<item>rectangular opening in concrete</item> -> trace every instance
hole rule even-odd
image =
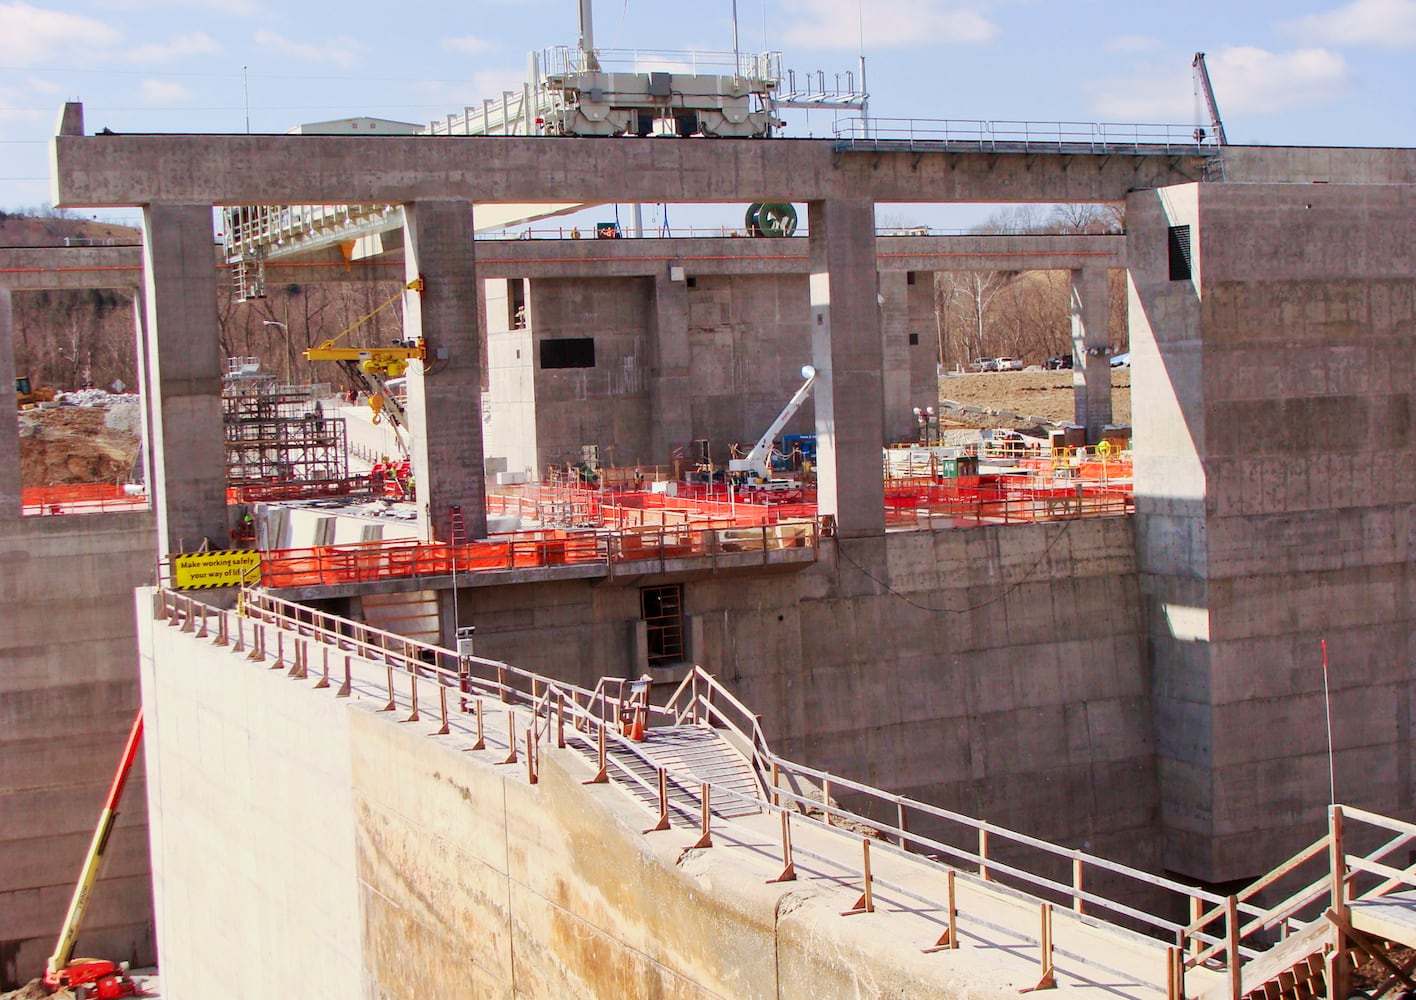
[[[540,341],[540,368],[545,369],[595,368],[595,338],[550,338]]]
[[[1189,280],[1192,275],[1192,258],[1190,225],[1169,226],[1168,235],[1169,257],[1169,276],[1171,281]]]
[[[641,617],[647,627],[647,657],[650,664],[669,664],[683,661],[685,656],[683,617],[683,584],[641,588]]]

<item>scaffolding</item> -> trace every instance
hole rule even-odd
[[[321,399],[329,395],[328,384],[281,385],[274,374],[262,372],[256,358],[231,358],[222,391],[226,474],[228,486],[339,480],[348,478],[348,450],[345,420],[325,415]]]

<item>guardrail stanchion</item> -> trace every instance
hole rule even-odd
[[[274,663],[270,667],[271,670],[279,670],[285,668],[284,657],[283,638],[284,634],[283,630],[276,629],[276,654]]]
[[[380,711],[385,712],[394,710],[396,706],[394,690],[393,669],[392,665],[386,665],[387,686],[388,700],[385,706]]]
[[[351,677],[351,655],[347,653],[344,657],[344,676],[342,685],[336,693],[336,697],[345,698],[350,697],[352,688]]]
[[[410,672],[409,676],[410,680],[410,690],[411,712],[405,722],[413,723],[421,721],[419,706],[419,692],[418,677],[416,673]]]
[[[1052,989],[1057,987],[1053,957],[1053,904],[1044,902],[1040,904],[1041,927],[1040,932],[1040,962],[1042,974],[1036,986],[1020,992],[1028,992]]]
[[[533,734],[534,724],[528,728],[525,734],[528,779],[528,783],[534,785],[538,783],[537,755],[538,751]]]
[[[873,877],[871,867],[871,852],[870,847],[871,841],[869,837],[862,837],[863,863],[862,867],[863,873],[864,891],[853,906],[845,911],[841,911],[841,915],[854,915],[874,912],[873,891]]]
[[[435,731],[433,735],[449,735],[450,729],[447,702],[447,688],[439,682],[439,703],[441,724],[439,729]]]
[[[670,829],[668,794],[667,794],[667,769],[661,766],[657,768],[659,814],[655,825],[642,832],[646,834]]]
[[[957,931],[957,902],[955,880],[955,869],[949,868],[946,874],[946,888],[947,894],[946,907],[947,927],[937,940],[933,946],[923,949],[923,953],[932,953],[944,950],[953,950],[958,948]]]
[[[698,849],[709,848],[713,846],[711,834],[711,784],[705,782],[700,785],[701,800],[700,837],[688,849]]]
[[[1190,926],[1199,931],[1199,925],[1204,909],[1204,902],[1200,897],[1191,895],[1190,900]],[[1192,956],[1198,956],[1203,949],[1203,945],[1197,933],[1191,940],[1191,950]]]
[[[1238,903],[1236,895],[1229,895],[1226,900],[1226,949],[1231,1000],[1242,1000],[1244,993],[1242,986],[1242,959],[1240,953],[1240,929]]]
[[[498,697],[501,702],[506,703],[507,699],[505,680],[505,666],[499,663],[496,669],[497,673]]]
[[[830,793],[831,781],[829,776],[822,779],[822,795],[823,813],[826,825],[830,826],[834,825],[830,806],[831,798]]]
[[[224,609],[217,612],[217,635],[213,641],[215,646],[225,646],[229,644],[229,632],[228,611]]]
[[[1341,805],[1332,804],[1329,810],[1329,847],[1331,908],[1337,917],[1346,919],[1348,910],[1347,891],[1347,868],[1345,856],[1344,819]]]
[[[235,628],[232,646],[232,652],[240,653],[245,651],[244,621],[244,617],[238,613],[235,618]]]
[[[518,751],[516,733],[516,723],[514,710],[508,709],[507,714],[508,738],[508,745],[509,751],[507,757],[500,762],[503,764],[511,764],[516,762],[518,758]]]
[[[1072,864],[1072,882],[1073,886],[1072,907],[1076,913],[1081,914],[1085,913],[1083,894],[1084,861],[1081,852],[1077,850],[1074,854]]]
[[[605,724],[602,720],[597,730],[598,734],[598,761],[596,774],[583,784],[607,783],[608,777]]]
[[[905,849],[908,841],[905,805],[902,798],[896,802],[897,808],[897,827],[900,831],[898,839],[898,843],[901,848]]]
[[[476,751],[485,749],[485,741],[483,703],[481,698],[474,698],[474,711],[476,738],[473,745],[469,749]]]
[[[1184,993],[1184,964],[1183,953],[1180,948],[1172,946],[1167,949],[1167,988],[1166,992],[1167,1000],[1185,1000]]]
[[[790,821],[791,813],[784,809],[779,812],[781,823],[782,857],[782,870],[776,877],[768,880],[769,883],[792,881],[796,880]]]
[[[261,661],[264,657],[264,622],[256,621],[253,626],[253,632],[251,649],[247,658],[252,661]]]
[[[990,879],[987,862],[988,858],[988,845],[989,837],[987,827],[980,825],[978,832],[978,850],[979,862],[978,873],[980,878],[986,882]]]
[[[565,695],[562,691],[559,695],[556,708],[557,716],[557,748],[562,749],[566,748],[565,731]]]
[[[329,649],[326,645],[322,650],[322,672],[320,680],[316,683],[315,688],[318,689],[328,688],[330,683],[329,678]]]
[[[302,638],[295,638],[294,643],[294,651],[293,662],[288,676],[298,679],[305,679],[307,675],[308,646],[306,640]]]

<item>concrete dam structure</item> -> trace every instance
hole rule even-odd
[[[4,717],[69,693],[83,702],[68,717],[104,718],[89,761],[57,764],[46,732],[13,731],[34,769],[8,771],[3,793],[37,803],[37,787],[97,785],[126,720],[110,715],[113,699],[136,703],[141,634],[145,702],[159,713],[148,740],[157,947],[178,984],[226,947],[255,935],[267,971],[297,983],[304,954],[352,991],[417,996],[418,974],[460,953],[489,993],[597,995],[593,971],[624,962],[627,995],[793,995],[782,983],[820,981],[944,996],[1037,984],[1042,933],[1031,913],[1003,944],[1027,955],[1006,968],[925,950],[953,923],[925,921],[882,959],[878,912],[840,919],[865,887],[857,864],[817,914],[760,895],[768,874],[708,904],[694,893],[734,876],[633,830],[653,822],[585,781],[584,764],[546,752],[539,784],[438,743],[422,721],[399,727],[321,689],[318,652],[294,684],[290,650],[266,672],[180,629],[191,609],[157,626],[152,593],[128,603],[154,559],[227,538],[211,209],[219,204],[403,204],[402,263],[378,264],[424,289],[406,297],[406,326],[436,362],[410,378],[408,398],[423,538],[449,541],[457,507],[473,540],[486,535],[488,440],[515,440],[528,467],[572,446],[572,417],[591,408],[558,374],[513,364],[545,339],[583,322],[613,355],[640,359],[593,407],[612,433],[653,454],[713,423],[715,435],[747,439],[763,414],[732,415],[733,400],[772,400],[803,359],[822,373],[810,419],[819,440],[819,511],[828,530],[791,557],[666,561],[593,577],[572,567],[307,589],[283,595],[351,622],[398,594],[431,606],[439,647],[456,648],[455,622],[477,624],[477,654],[580,687],[647,673],[665,691],[699,663],[756,715],[775,752],[820,770],[1225,897],[1331,828],[1320,640],[1328,646],[1338,801],[1411,821],[1413,573],[1415,253],[1400,236],[1416,223],[1416,151],[1225,147],[1222,181],[1200,152],[837,148],[831,141],[689,142],[454,137],[357,139],[326,136],[85,136],[77,107],[54,144],[57,202],[75,206],[144,205],[141,301],[155,509],[149,514],[22,518],[17,484],[0,482],[0,553],[6,561]],[[952,266],[922,242],[883,267],[873,221],[877,202],[1124,202],[1126,237],[1072,257],[1082,416],[1104,413],[1105,269],[1127,269],[1134,390],[1134,515],[932,531],[886,530],[879,453],[933,376],[933,352],[900,346],[922,313],[909,278]],[[479,202],[806,201],[811,235],[783,242],[797,261],[714,262],[686,241],[652,253],[634,240],[595,243],[596,256],[537,242],[485,250],[471,236]],[[36,865],[13,876],[0,924],[16,975],[32,968],[72,859],[30,843]],[[749,386],[730,368],[711,391],[694,386],[694,355],[710,332],[737,346],[732,302],[764,314],[785,371]],[[674,667],[642,663],[643,590],[680,587],[687,657]],[[139,847],[129,869],[136,890],[90,949],[150,957]],[[1187,902],[1167,888],[1102,872],[1093,891],[1185,923]],[[1104,948],[1058,923],[1056,974],[1077,978]],[[85,588],[24,588],[20,567],[65,558]],[[73,619],[101,653],[70,657],[40,629],[61,614]],[[499,282],[526,281],[531,324],[520,329],[493,306]],[[871,822],[894,826],[890,808],[845,784],[830,794]],[[1163,990],[1174,959],[1164,947],[1125,969]],[[964,849],[944,819],[920,813],[907,831]],[[598,866],[631,859],[642,887]],[[669,940],[654,914],[670,912],[685,935]],[[1053,858],[1045,877],[1066,883],[1071,865]],[[217,918],[206,904],[222,894],[240,899]],[[427,687],[422,716],[437,718],[437,687]],[[413,712],[403,689],[390,697],[401,720]],[[281,912],[294,939],[269,932]],[[497,392],[530,384],[530,401]],[[749,964],[766,950],[776,971]]]

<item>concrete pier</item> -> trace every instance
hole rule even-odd
[[[223,369],[216,314],[216,274],[211,255],[213,232],[210,204],[155,204],[145,207],[143,217],[145,295],[148,345],[138,355],[147,368],[141,373],[146,396],[157,401],[150,442],[154,475],[151,492],[157,513],[161,555],[197,550],[205,543],[214,548],[226,548],[228,541],[221,392]]]
[[[405,205],[407,281],[422,280],[422,290],[405,293],[405,336],[425,339],[428,360],[409,368],[408,411],[413,437],[412,456],[422,537],[447,541],[451,536],[451,509],[460,505],[469,539],[486,536],[485,479],[481,409],[483,365],[478,339],[478,301],[472,234],[472,204],[456,200],[428,200]]]
[[[1070,270],[1072,335],[1073,339],[1073,380],[1075,396],[1075,423],[1085,428],[1087,443],[1093,444],[1101,440],[1101,429],[1112,421],[1111,390],[1108,274],[1104,268],[1090,267]]]

